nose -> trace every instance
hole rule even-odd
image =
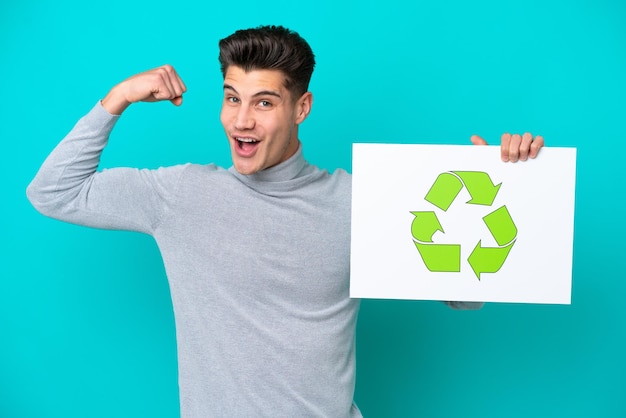
[[[236,116],[235,123],[235,128],[238,130],[243,130],[250,129],[254,128],[254,119],[251,110],[246,106],[239,106]]]

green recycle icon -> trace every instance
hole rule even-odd
[[[426,195],[425,200],[445,212],[447,211],[463,188],[466,188],[471,197],[467,204],[475,205],[492,206],[502,183],[494,185],[488,174],[484,172],[462,171],[453,171],[440,174]],[[411,230],[415,245],[427,269],[432,272],[461,272],[461,244],[438,244],[433,241],[434,234],[438,231],[445,233],[441,224],[434,211],[412,211],[414,218],[411,225]],[[480,239],[467,260],[479,281],[481,273],[494,273],[500,270],[515,242],[517,235],[517,229],[506,206],[501,206],[482,218],[484,222],[497,244],[495,247],[484,247]]]

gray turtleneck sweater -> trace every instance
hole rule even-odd
[[[110,115],[99,102],[51,153],[26,191],[32,204],[45,216],[97,228],[133,230],[150,234],[156,240],[165,265],[173,303],[177,339],[181,417],[360,417],[360,412],[352,402],[355,383],[355,324],[360,301],[349,298],[351,175],[340,169],[332,175],[305,162],[301,149],[286,162],[250,176],[211,165],[189,164],[151,170],[118,168],[97,172],[100,155],[119,116]],[[479,309],[483,303],[445,302],[455,309]]]
[[[171,290],[177,334],[181,412],[182,417],[234,416],[241,417],[346,417],[361,416],[352,402],[355,382],[355,324],[360,301],[349,298],[349,273],[351,177],[343,170],[331,174],[307,163],[300,150],[286,162],[248,177],[213,165],[189,164],[151,170],[121,168],[97,171],[101,152],[117,119],[97,104],[52,152],[27,190],[30,201],[43,215],[91,227],[139,231],[153,236],[160,248]]]

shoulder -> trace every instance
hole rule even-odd
[[[224,192],[224,189],[232,188],[238,182],[231,171],[213,163],[206,164],[188,163],[174,169],[180,170],[179,187],[186,189],[206,192],[215,189]]]
[[[337,169],[331,173],[328,173],[328,177],[331,182],[337,187],[341,189],[345,192],[350,192],[352,187],[352,177],[350,173],[343,169]]]
[[[330,181],[334,182],[339,183],[346,186],[351,186],[352,177],[350,173],[345,170],[341,168],[336,169],[332,172],[326,169],[322,169],[314,165],[307,166],[308,174],[313,174],[318,178],[325,181]]]
[[[224,170],[220,167],[214,164],[209,164],[205,165],[189,163],[160,167],[156,169],[140,169],[136,171],[144,182],[148,182],[161,189],[174,191],[179,189],[187,184],[202,183],[207,183],[211,177]],[[131,169],[127,169],[124,175],[129,176],[136,170]]]
[[[183,163],[185,164],[180,164],[168,166],[163,166],[156,169],[140,169],[137,171],[145,173],[151,173],[159,178],[174,180],[189,176],[204,176],[219,172],[222,168],[214,164],[210,164],[204,165],[192,163]]]
[[[320,169],[314,165],[309,167],[310,172],[305,176],[308,180],[301,179],[306,182],[308,190],[320,203],[325,201],[329,203],[333,202],[336,204],[345,205],[351,201],[352,183],[352,177],[348,172],[343,169],[337,169],[331,172],[325,169]]]
[[[211,175],[227,173],[227,170],[213,163],[207,164],[188,163],[179,166],[169,167],[167,168],[172,168],[177,167],[181,170],[186,174],[195,175]]]

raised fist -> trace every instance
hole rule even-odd
[[[167,100],[178,106],[182,104],[182,96],[186,91],[186,86],[175,70],[171,65],[164,65],[157,68],[137,74],[123,81],[111,89],[102,101],[103,106],[110,114],[121,114],[130,104],[141,101],[148,102],[153,102]]]

